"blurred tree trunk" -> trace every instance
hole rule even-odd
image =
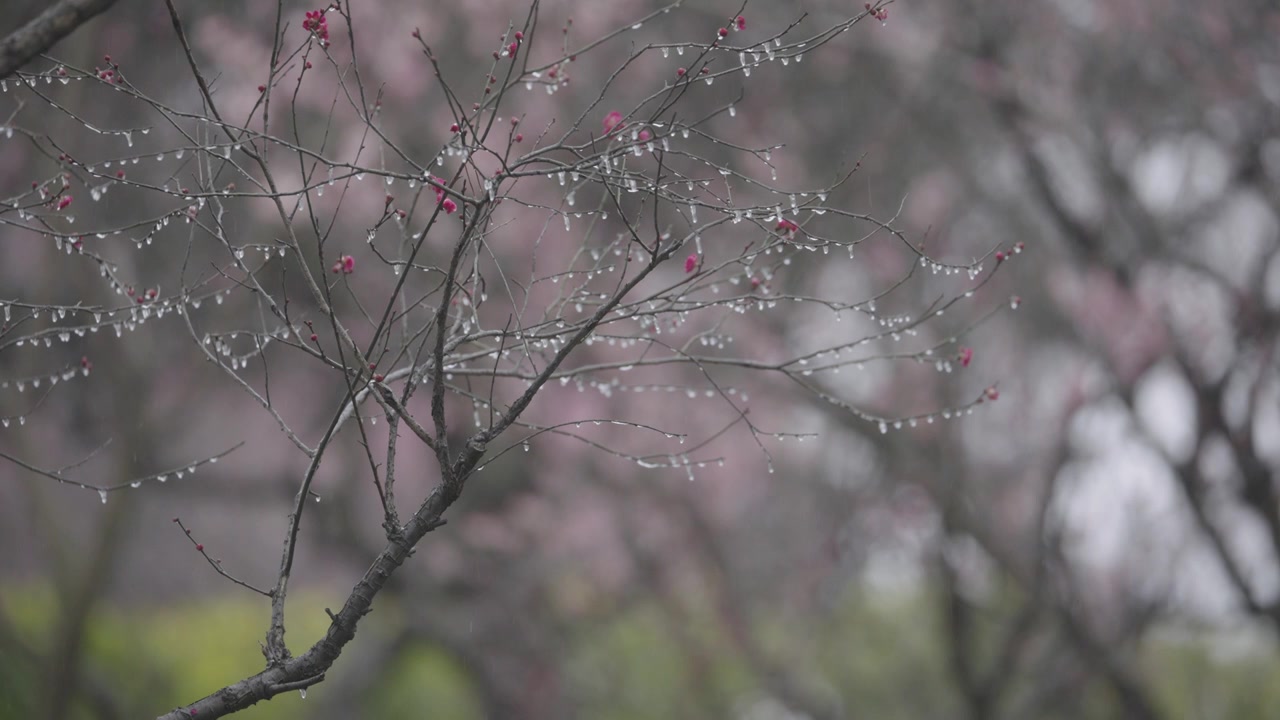
[[[4,34],[0,42],[0,78],[8,77],[33,58],[44,52],[85,23],[112,6],[116,0],[62,0],[28,21],[12,28],[0,26]],[[19,1],[15,12],[5,14],[10,18],[24,18],[30,15],[29,11],[39,6],[39,3]]]

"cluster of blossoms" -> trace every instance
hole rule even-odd
[[[95,68],[96,77],[105,82],[113,82],[117,84],[123,83],[123,77],[119,71],[119,65],[113,62],[110,55],[104,55],[104,62],[107,64],[105,68]],[[65,68],[59,68],[58,76],[65,77],[67,74]]]
[[[451,214],[457,210],[457,203],[452,199],[447,197],[442,187],[446,183],[443,179],[438,177],[432,176],[431,181],[436,184],[435,191],[437,202],[447,214]]]
[[[306,17],[302,25],[303,29],[313,34],[321,40],[322,44],[327,46],[329,42],[329,30],[327,24],[327,19],[323,10],[306,11]]]
[[[133,286],[126,286],[125,291],[127,296],[135,299],[138,304],[142,304],[156,299],[159,293],[158,289],[154,288],[147,289],[140,294]]]
[[[738,31],[746,30],[746,21],[745,17],[740,15],[735,18],[730,24]],[[723,27],[718,30],[718,37],[723,38],[727,37],[730,31],[728,27]]]
[[[1014,247],[1011,253],[1007,253],[1004,251],[998,251],[995,255],[995,259],[997,263],[1001,263],[1012,256],[1014,254],[1020,254],[1025,248],[1025,243],[1021,242],[1017,242]]]
[[[493,58],[496,60],[502,57],[509,57],[513,59],[517,56],[518,50],[524,38],[524,34],[521,30],[514,33],[514,40],[508,45],[503,48],[501,53],[497,50],[493,51]],[[420,34],[416,29],[413,36],[420,40]],[[486,89],[486,93],[490,92]]]

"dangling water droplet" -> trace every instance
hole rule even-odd
[[[100,498],[102,504],[107,504],[107,491],[99,489],[98,494]]]

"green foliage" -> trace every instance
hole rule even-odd
[[[727,716],[734,699],[751,689],[750,673],[723,634],[711,610],[693,603],[676,610],[668,604],[638,603],[604,624],[579,631],[566,671],[581,705],[582,716],[612,720],[639,720],[643,718],[698,718]],[[673,621],[672,613],[677,613],[680,619]]]
[[[887,720],[954,715],[959,699],[953,692],[948,672],[943,630],[940,626],[936,600],[925,596],[894,593],[878,596],[862,593],[851,593],[831,617],[832,629],[821,636],[819,661],[830,673],[833,683],[839,688],[847,708],[878,708],[874,716]]]
[[[1172,720],[1190,720],[1200,718],[1280,718],[1280,664],[1277,660],[1271,635],[1259,635],[1255,628],[1244,627],[1233,633],[1198,631],[1163,632],[1158,640],[1151,642],[1143,658],[1145,676],[1159,679],[1154,688]]]
[[[264,665],[260,647],[268,612],[266,603],[223,596],[212,601],[158,609],[104,608],[89,620],[82,662],[112,691],[125,716],[150,717],[206,695],[213,690],[237,681]],[[481,716],[465,678],[448,657],[438,651],[416,650],[403,656],[389,674],[394,679],[378,702],[379,717],[408,717],[414,713],[396,714],[394,709],[411,707],[413,701],[428,695],[436,707],[449,709],[440,716],[460,719]],[[20,591],[7,591],[0,599],[12,625],[20,629],[20,642],[44,656],[53,639],[60,607],[46,588],[27,588]],[[37,716],[45,686],[40,668],[14,661],[15,654],[0,644],[0,720],[24,720]],[[289,693],[250,708],[235,717],[247,720],[299,720],[311,716],[307,708],[322,705],[329,690],[323,683],[309,690],[305,700],[297,693]],[[320,637],[329,624],[318,599],[300,595],[290,605],[290,636],[296,646]],[[370,619],[361,632],[376,634],[378,620]],[[98,717],[82,707],[76,717]]]
[[[712,603],[697,597],[635,602],[601,620],[575,624],[559,668],[566,696],[572,698],[579,716],[603,720],[726,717],[741,713],[752,700],[774,696],[768,671],[748,659]],[[773,667],[784,667],[810,697],[844,708],[849,715],[889,720],[957,716],[962,700],[954,687],[940,603],[930,595],[851,593],[821,617],[783,618],[772,615],[757,618],[752,639]],[[86,678],[110,689],[124,717],[149,717],[210,692],[262,666],[259,648],[267,607],[251,599],[224,598],[169,608],[104,608],[90,619],[80,662]],[[1229,720],[1280,716],[1280,664],[1266,639],[1200,631],[1151,633],[1141,650],[1142,670],[1153,696],[1169,720],[1209,717]],[[359,702],[368,717],[434,717],[467,720],[485,717],[476,682],[453,656],[434,646],[410,645],[400,652]],[[22,647],[44,656],[55,641],[61,606],[48,588],[6,589],[0,604]],[[12,643],[0,642],[0,720],[40,717],[45,699],[45,671]],[[302,720],[334,700],[345,665],[359,662],[360,636],[323,683],[309,690],[307,700],[292,692],[237,715],[248,720]],[[1063,700],[1058,717],[1087,720],[1117,717],[1116,701],[1104,682],[1096,680]],[[322,634],[328,622],[317,599],[301,595],[291,607],[290,636],[298,647]],[[393,632],[400,619],[389,602],[360,628],[364,640]],[[1007,714],[1038,680],[1021,676],[1015,680],[1015,701],[1002,707]],[[88,704],[73,708],[73,719],[97,717]],[[997,622],[976,624],[979,633],[997,635]],[[980,647],[995,647],[990,637],[977,639]]]
[[[416,646],[401,654],[378,686],[370,695],[370,717],[395,718],[435,717],[462,720],[482,720],[484,713],[476,698],[470,679],[450,657],[436,648]]]

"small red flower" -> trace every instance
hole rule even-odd
[[[799,230],[799,226],[794,222],[785,218],[780,220],[775,227],[775,232],[793,235]]]
[[[86,356],[82,356],[80,363],[82,368],[87,371],[92,369],[93,365],[89,358]]]
[[[453,199],[449,198],[445,198],[441,204],[442,207],[447,214],[451,214],[457,210],[457,204]]]
[[[612,134],[615,130],[621,130],[623,117],[621,112],[615,110],[607,114],[603,121],[603,127],[606,135]]]
[[[521,31],[516,31],[514,34],[515,39],[518,41],[522,41],[524,36],[523,32]]]
[[[718,30],[718,35],[721,39],[725,37],[729,34],[729,30],[723,27]]]
[[[331,268],[331,273],[353,274],[355,262],[353,257],[349,255],[342,255],[336,263]]]
[[[516,134],[514,138],[514,142],[518,143],[522,142],[523,138],[523,135],[518,133],[519,134]]]
[[[687,69],[683,67],[681,67],[677,69],[677,76],[679,77],[683,77],[687,74]]]
[[[652,136],[651,132],[647,129],[642,129],[638,135],[638,139],[642,142],[646,142],[650,140]]]
[[[971,363],[973,355],[973,349],[968,347],[964,347],[960,349],[959,360],[963,367],[968,367]]]
[[[198,544],[194,547],[196,547],[197,551],[203,552],[204,548],[203,544]]]
[[[687,257],[684,265],[686,274],[694,271],[698,264],[698,255],[694,253]]]
[[[450,127],[450,132],[454,133],[458,133],[460,129],[459,125],[457,123],[453,123]]]
[[[57,210],[60,211],[64,210],[72,203],[73,199],[72,195],[65,195],[59,202],[57,206]]]
[[[736,28],[740,31],[745,30],[746,25],[746,21],[745,17],[740,15],[736,18],[735,23]]]
[[[985,395],[986,398],[992,401],[998,400],[999,396],[999,392],[997,388],[993,386],[986,388]]]

